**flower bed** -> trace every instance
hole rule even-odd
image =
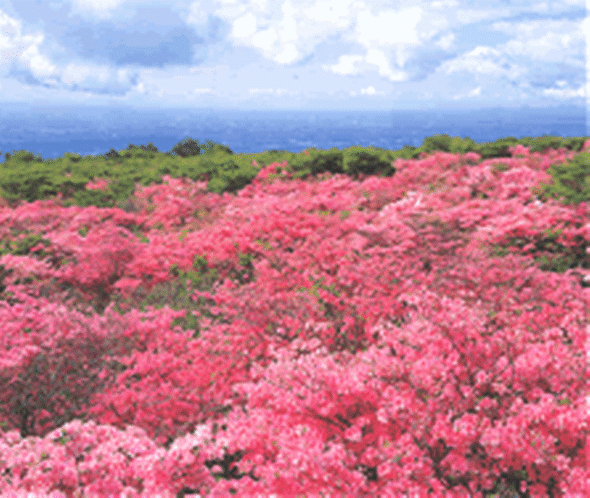
[[[548,166],[565,158],[565,153],[529,154],[521,148],[502,171],[471,153],[464,156],[438,153],[417,160],[397,161],[394,177],[353,179],[332,174],[314,182],[269,176],[279,165],[264,168],[255,182],[236,194],[220,196],[168,177],[148,195],[135,193],[153,205],[135,213],[116,209],[61,207],[58,201],[40,201],[0,211],[3,240],[19,232],[43,237],[20,255],[10,254],[0,258],[4,302],[0,304],[3,391],[0,395],[0,493],[32,492],[40,496],[228,496],[490,496],[510,490],[533,496],[582,496],[589,483],[584,454],[587,420],[584,394],[589,289],[580,285],[588,273],[589,203],[566,206],[554,201],[535,205],[531,187],[547,177]],[[550,270],[567,251],[581,265],[562,273]]]

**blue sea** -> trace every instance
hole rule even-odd
[[[261,152],[274,149],[298,152],[306,148],[328,149],[334,147],[341,149],[355,145],[379,147],[392,150],[400,149],[405,145],[420,146],[424,138],[436,134],[447,134],[451,136],[468,137],[478,142],[493,141],[500,138],[551,135],[565,137],[589,135],[586,118],[586,108],[567,106],[546,108],[532,107],[513,108],[404,110],[386,111],[261,111],[170,109],[143,110],[138,108],[33,106],[16,105],[0,105],[0,162],[4,162],[4,153],[22,150],[27,150],[46,159],[54,159],[68,152],[84,155],[102,155],[112,148],[118,150],[126,148],[129,144],[146,145],[151,142],[162,152],[170,151],[181,139],[189,137],[203,143],[207,139],[227,145],[236,153]]]

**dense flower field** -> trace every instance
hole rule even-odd
[[[0,495],[5,496],[97,497],[182,496],[500,496],[583,496],[590,483],[584,451],[588,428],[586,399],[589,290],[590,205],[537,201],[531,187],[550,178],[546,169],[576,154],[563,150],[532,154],[522,145],[512,150],[512,158],[482,160],[478,154],[433,153],[416,160],[395,160],[395,176],[352,179],[339,174],[304,180],[291,178],[286,162],[263,168],[253,183],[234,195],[207,193],[202,183],[164,177],[164,184],[137,188],[126,209],[64,206],[59,198],[0,209],[0,236],[15,249],[0,258],[0,424]],[[565,260],[573,268],[555,272]],[[100,181],[86,188],[104,188]]]

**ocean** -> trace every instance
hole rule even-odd
[[[56,158],[68,152],[84,155],[101,155],[113,148],[117,150],[126,148],[129,144],[146,145],[151,142],[162,152],[170,151],[181,139],[189,137],[203,143],[207,139],[227,145],[236,153],[252,153],[275,149],[298,152],[306,148],[328,149],[334,147],[341,149],[355,145],[379,147],[394,150],[400,149],[405,145],[420,146],[425,137],[438,134],[471,138],[477,142],[492,141],[500,138],[513,136],[519,138],[527,136],[556,135],[564,137],[590,135],[586,119],[586,108],[567,106],[547,108],[440,109],[380,111],[261,111],[170,109],[145,110],[130,108],[36,106],[27,108],[22,105],[4,105],[0,106],[0,162],[4,162],[4,153],[22,150],[30,151],[46,160]]]

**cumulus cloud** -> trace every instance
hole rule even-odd
[[[520,68],[515,64],[501,51],[493,48],[483,46],[479,46],[459,56],[451,61],[444,63],[442,68],[448,75],[457,72],[466,72],[475,74],[492,75],[498,76],[502,75],[515,80],[524,70]]]
[[[287,0],[280,3],[261,1],[250,2],[246,5],[232,2],[221,2],[220,7],[215,10],[215,14],[231,25],[232,42],[236,45],[258,49],[265,58],[279,64],[287,65],[300,61],[313,52],[317,45],[331,36],[339,33],[352,22],[361,3],[350,0],[323,0],[318,2],[306,0],[295,2]]]
[[[491,25],[492,29],[506,32],[515,35],[515,39],[505,45],[506,49],[514,53],[523,54],[535,57],[545,58],[549,57],[554,59],[564,55],[563,50],[578,48],[586,41],[583,30],[583,23],[567,20],[533,20],[524,22],[496,22]]]
[[[165,98],[173,94],[178,101],[198,95],[245,95],[314,95],[339,95],[376,97],[387,94],[392,100],[433,96],[470,101],[528,96],[559,101],[588,97],[585,59],[588,24],[582,0],[550,0],[513,4],[500,0],[478,3],[473,0],[401,0],[394,2],[387,0],[171,0],[66,0],[38,4],[38,15],[25,9],[22,2],[3,0],[13,8],[0,11],[0,77],[42,87],[100,95],[125,95],[129,93]]]
[[[246,38],[256,33],[257,23],[256,18],[250,11],[244,15],[233,22],[232,36],[236,38]]]
[[[331,70],[334,74],[348,75],[352,75],[357,74],[359,70],[356,63],[364,60],[364,57],[359,55],[344,55],[340,56],[337,64],[329,66],[330,65],[323,65],[324,69]]]
[[[137,84],[137,74],[128,70],[105,65],[93,65],[81,60],[64,65],[58,65],[48,56],[43,53],[44,34],[24,35],[21,22],[11,18],[5,13],[0,12],[0,24],[3,33],[0,37],[0,66],[1,74],[6,77],[13,77],[28,84],[88,91],[103,94],[109,93],[118,94],[123,94]]]
[[[33,79],[37,80],[53,76],[56,69],[51,60],[40,53],[39,48],[44,39],[44,35],[40,33],[33,35],[24,35],[22,32],[22,23],[15,19],[10,18],[8,15],[0,11],[0,70],[4,76],[11,73],[20,74],[27,74]]]
[[[356,29],[358,36],[358,41],[368,48],[375,46],[418,43],[418,36],[416,27],[421,18],[422,12],[420,8],[415,7],[408,9],[382,11],[375,15],[368,11],[364,11],[359,14]]]

